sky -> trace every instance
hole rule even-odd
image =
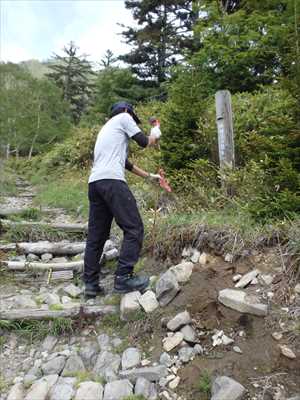
[[[123,29],[117,24],[133,25],[133,19],[130,12],[125,9],[124,0],[0,0],[0,61],[18,62],[30,59],[47,60],[55,53],[62,54],[62,48],[72,40],[79,48],[80,54],[87,54],[90,61],[99,62],[107,49],[112,50],[115,55],[125,54],[129,48],[126,44],[122,43],[123,39],[119,34]]]

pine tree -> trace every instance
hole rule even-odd
[[[92,70],[90,62],[82,55],[78,55],[78,47],[71,41],[66,48],[66,45],[63,50],[66,55],[62,56],[56,54],[52,63],[49,64],[49,68],[53,71],[46,75],[55,82],[58,87],[62,89],[64,100],[68,101],[70,105],[72,119],[75,124],[79,123],[81,117],[88,107],[93,85],[91,80],[94,74]]]
[[[132,66],[132,70],[140,78],[145,80],[151,79],[158,85],[165,81],[168,75],[168,71],[171,66],[176,64],[186,50],[193,48],[192,28],[198,17],[199,7],[199,0],[125,0],[125,7],[133,12],[133,17],[138,23],[138,28],[128,27],[122,32],[127,44],[129,44],[134,48],[128,53],[119,58]]]

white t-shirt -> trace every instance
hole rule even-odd
[[[113,117],[103,126],[98,135],[94,150],[94,161],[90,177],[89,178],[89,183],[99,180],[106,179],[113,179],[125,181],[125,163],[128,151],[128,142],[130,138],[141,131],[130,114],[124,112]]]

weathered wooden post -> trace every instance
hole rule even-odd
[[[231,104],[231,93],[227,90],[221,90],[215,93],[216,113],[216,121],[218,133],[219,163],[220,162],[222,184],[227,193],[228,194],[232,194],[232,190],[226,183],[226,178],[225,169],[233,169],[235,165],[234,140],[233,131],[232,111]]]

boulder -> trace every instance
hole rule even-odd
[[[102,400],[103,398],[103,390],[104,392],[103,386],[99,383],[93,382],[91,381],[81,382],[76,393],[74,400],[90,400],[88,399],[95,400]]]
[[[110,382],[105,385],[104,394],[103,400],[122,400],[127,397],[133,395],[133,386],[130,382],[130,381],[126,379],[121,379],[123,380],[118,380],[111,382]]]
[[[70,284],[64,288],[64,292],[68,295],[74,298],[79,297],[83,290],[73,284]]]
[[[170,303],[174,298],[180,290],[180,288],[177,280],[174,273],[169,270],[168,271],[161,275],[156,284],[156,294],[159,301],[159,304],[163,307]]]
[[[179,264],[171,267],[169,270],[170,271],[175,275],[177,282],[182,283],[184,283],[188,281],[189,280],[193,270],[194,265],[193,262],[183,262]]]
[[[142,307],[146,313],[150,313],[154,311],[155,309],[159,307],[159,304],[156,298],[156,296],[154,292],[150,290],[146,291],[140,298],[139,296],[139,302]]]
[[[268,313],[268,305],[261,303],[259,299],[255,296],[251,295],[247,295],[244,291],[231,289],[224,289],[219,292],[218,298],[219,302],[226,306],[242,313],[247,313],[259,316],[266,316]]]
[[[121,360],[122,365],[122,369],[124,370],[128,369],[133,368],[139,365],[141,361],[141,355],[140,351],[136,348],[134,348],[132,347],[125,350],[122,355],[122,362]]]
[[[135,387],[135,395],[139,395],[144,397],[145,399],[150,400],[155,400],[159,397],[158,396],[155,384],[142,377],[139,377],[136,382]]]
[[[46,375],[57,374],[59,375],[62,371],[64,367],[66,362],[66,358],[63,356],[57,356],[52,359],[44,364],[43,364],[41,368],[45,376]]]
[[[80,349],[79,354],[83,361],[86,368],[90,368],[94,366],[96,361],[97,356],[99,351],[99,347],[97,343],[90,342],[92,343],[86,342],[83,347]]]
[[[187,325],[190,323],[191,323],[191,319],[190,314],[186,311],[185,311],[178,314],[167,323],[167,326],[168,330],[173,331],[175,331],[182,327],[182,326]]]
[[[95,365],[93,370],[96,375],[99,375],[106,379],[109,382],[117,379],[117,375],[120,365],[121,360],[119,355],[118,354],[114,354],[108,351],[104,351],[99,354]]]
[[[97,340],[101,351],[107,350],[108,351],[112,350],[111,349],[111,341],[110,337],[106,334],[99,334],[101,335],[97,336]]]
[[[7,399],[8,400],[23,400],[24,396],[24,388],[23,383],[19,382],[12,386],[12,387],[9,392]]]
[[[242,385],[233,379],[225,376],[220,376],[215,379],[212,385],[211,393],[212,395],[211,400],[241,400],[246,390]]]
[[[54,336],[50,335],[47,335],[42,344],[42,351],[44,351],[51,352],[55,346],[58,340],[58,338]]]
[[[73,399],[73,398],[75,391],[73,387],[74,383],[75,383],[76,379],[72,378],[72,380],[71,380],[67,378],[59,378],[58,382],[51,388],[49,395],[49,400],[69,400]]]
[[[141,293],[137,291],[136,291],[125,294],[122,298],[120,305],[120,310],[121,320],[126,321],[128,321],[133,318],[136,312],[140,310],[140,306],[139,299],[141,297]]]
[[[68,376],[72,376],[76,373],[79,372],[83,372],[85,371],[85,367],[82,360],[80,356],[75,354],[76,355],[71,355],[68,359],[63,370],[62,375],[62,376],[66,377]]]
[[[30,388],[24,400],[46,400],[48,396],[50,389],[54,386],[58,379],[58,375],[56,374],[50,374],[52,375],[45,376],[34,383],[33,384]]]

